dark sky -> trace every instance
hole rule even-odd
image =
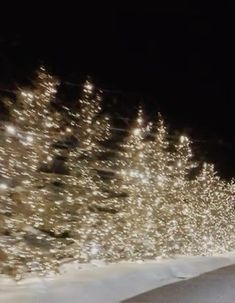
[[[201,5],[182,5],[178,7],[173,5],[151,9],[113,10],[108,11],[92,9],[87,10],[72,8],[63,4],[62,9],[46,13],[42,6],[37,17],[35,11],[14,17],[14,25],[8,17],[1,28],[0,39],[0,88],[10,87],[30,76],[41,62],[65,81],[80,83],[88,73],[101,87],[122,93],[109,92],[114,98],[125,99],[129,108],[135,108],[139,101],[143,103],[148,114],[161,110],[173,128],[190,129],[193,137],[208,141],[208,143],[199,143],[201,152],[217,163],[220,170],[226,175],[235,175],[235,164],[232,163],[235,150],[235,142],[234,133],[235,129],[234,76],[234,6],[232,1],[208,2],[204,1]]]

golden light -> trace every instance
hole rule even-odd
[[[51,103],[55,98],[58,80],[47,73],[45,69],[41,67],[31,89],[19,91],[16,102],[9,105],[10,124],[4,122],[5,131],[0,142],[1,212],[4,222],[4,227],[10,235],[1,234],[0,249],[8,258],[0,264],[0,272],[20,276],[27,272],[37,271],[43,274],[57,270],[58,266],[67,258],[73,258],[80,262],[90,262],[93,258],[107,261],[156,259],[160,256],[214,254],[235,249],[234,183],[221,180],[212,165],[206,163],[194,178],[189,179],[190,171],[198,165],[194,161],[189,139],[185,136],[181,136],[172,141],[161,115],[156,122],[146,123],[143,110],[139,109],[136,117],[120,142],[115,142],[118,148],[107,148],[105,143],[110,137],[110,118],[102,115],[101,96],[90,82],[86,80],[76,111],[66,107],[66,121],[63,112],[56,112]],[[64,170],[57,172],[58,167],[52,163],[53,159],[59,159]],[[103,176],[100,172],[111,173],[109,177]],[[66,144],[74,137],[74,144]],[[151,139],[145,135],[151,131]]]
[[[15,127],[11,125],[7,125],[6,128],[6,132],[11,135],[15,135],[16,133],[16,128]]]

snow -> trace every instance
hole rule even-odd
[[[153,261],[135,262],[124,262],[107,265],[101,262],[97,261],[90,264],[82,264],[70,263],[62,266],[60,275],[41,278],[36,276],[30,276],[18,282],[2,276],[0,279],[0,302],[9,303],[60,303],[64,302],[73,303],[110,303],[119,302],[125,299],[158,287],[185,279],[188,279],[219,268],[235,264],[235,252],[209,257],[179,257],[172,259],[165,259]]]

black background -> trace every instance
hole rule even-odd
[[[135,112],[139,103],[143,104],[148,116],[152,117],[159,110],[165,115],[171,128],[185,132],[197,140],[195,146],[206,159],[214,161],[221,174],[225,176],[234,176],[235,170],[234,156],[235,146],[234,130],[235,132],[234,71],[234,1],[205,2],[194,4],[177,5],[171,2],[164,6],[153,9],[148,8],[116,9],[110,10],[93,7],[81,8],[64,3],[59,7],[35,6],[20,12],[15,8],[14,15],[11,8],[2,13],[0,36],[0,89],[13,88],[31,78],[34,70],[42,63],[62,79],[62,87],[61,98],[64,98],[63,89],[66,85],[65,81],[81,84],[87,75],[91,75],[95,82],[104,90],[111,108],[123,115],[129,115],[131,111]],[[68,94],[67,99],[74,98]],[[71,86],[71,91],[77,89]]]

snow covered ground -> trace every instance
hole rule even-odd
[[[32,277],[32,276],[18,282],[2,276],[0,279],[0,303],[60,303],[64,302],[71,303],[110,303],[119,302],[123,300],[154,288],[175,282],[184,279],[188,279],[218,268],[230,265],[235,264],[235,252],[211,257],[178,257],[174,259],[151,261],[147,261],[139,263],[124,262],[116,264],[105,265],[100,262],[94,262],[88,265],[72,263],[64,265],[61,269],[62,274],[45,278]]]

